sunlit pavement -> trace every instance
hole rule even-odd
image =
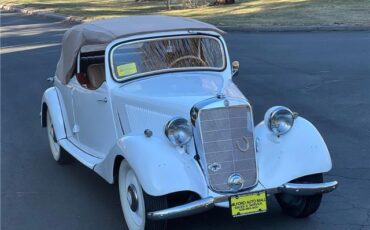
[[[250,100],[254,108],[255,124],[261,120],[266,109],[276,104],[288,106],[315,124],[326,140],[333,159],[334,169],[326,175],[326,180],[339,180],[340,186],[335,192],[325,195],[321,207],[317,213],[308,219],[294,219],[283,215],[272,196],[269,200],[269,211],[265,214],[232,219],[229,210],[217,208],[207,213],[187,218],[170,221],[169,225],[171,229],[370,229],[370,32],[267,33],[232,33],[225,35],[233,59],[241,61],[241,72],[235,81]],[[56,165],[49,150],[46,132],[40,127],[39,114],[40,100],[43,92],[49,85],[45,79],[53,75],[60,52],[59,43],[65,30],[69,25],[47,19],[2,12],[1,21],[1,196],[1,229],[47,230],[52,229],[126,229],[120,205],[117,187],[109,184],[93,172],[78,163],[66,166]]]

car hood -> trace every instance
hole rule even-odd
[[[163,128],[163,123],[176,116],[180,116],[190,120],[190,110],[196,103],[216,96],[221,93],[227,96],[240,98],[244,98],[238,88],[233,84],[231,80],[225,80],[220,73],[211,72],[193,73],[186,73],[176,73],[159,75],[132,81],[121,86],[113,90],[113,102],[118,111],[121,122],[127,123],[124,126],[133,128],[133,126],[138,127],[139,131],[143,129],[142,125],[149,120],[150,122],[145,127],[151,127],[155,123],[160,123],[160,127]]]

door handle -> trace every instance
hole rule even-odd
[[[106,97],[102,98],[104,99],[99,99],[96,101],[107,103],[107,101],[108,101]]]

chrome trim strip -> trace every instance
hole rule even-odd
[[[268,194],[283,193],[287,193],[296,195],[300,195],[304,196],[330,192],[336,189],[338,185],[338,181],[334,181],[330,182],[310,184],[305,184],[287,183],[277,188],[264,190],[254,191],[250,191],[242,193],[222,195],[218,197],[208,197],[198,200],[182,205],[162,210],[147,213],[148,218],[152,220],[163,220],[176,218],[183,217],[203,212],[211,209],[216,205],[214,204],[227,201],[231,196],[240,195],[244,195],[252,193],[260,192],[264,191]]]

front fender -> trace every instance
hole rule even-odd
[[[259,173],[259,181],[267,188],[275,188],[294,179],[311,174],[327,172],[332,168],[332,164],[330,155],[326,145],[322,137],[315,127],[308,121],[299,116],[295,121],[291,130],[287,133],[279,137],[273,134],[266,126],[263,121],[257,125],[255,129],[257,156],[257,161]]]
[[[41,124],[44,128],[46,125],[46,114],[48,110],[53,124],[53,126],[56,138],[58,141],[62,139],[66,138],[66,133],[61,109],[60,104],[58,97],[58,95],[55,87],[49,87],[44,93],[42,98],[41,107]]]
[[[207,192],[207,185],[202,172],[198,164],[193,157],[184,152],[182,153],[167,142],[153,136],[149,138],[142,136],[126,136],[118,140],[116,145],[104,161],[96,166],[94,170],[109,182],[114,183],[114,165],[116,157],[120,155],[128,162],[135,172],[145,192],[153,196],[158,196],[181,191],[193,191],[201,196],[205,196]]]

